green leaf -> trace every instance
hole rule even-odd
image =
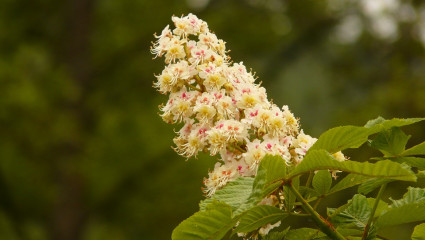
[[[348,188],[355,186],[364,182],[370,179],[371,178],[366,176],[355,174],[348,174],[347,176],[342,179],[336,184],[332,188],[330,191],[330,193],[332,193]]]
[[[286,240],[311,240],[320,238],[326,236],[326,235],[319,230],[315,229],[307,228],[301,228],[299,229],[291,230],[286,234],[285,239]]]
[[[251,195],[253,186],[254,178],[250,177],[241,177],[229,183],[224,187],[216,192],[211,198],[204,200],[200,202],[200,210],[205,210],[206,206],[214,201],[214,200],[223,202],[231,206],[234,212],[242,203],[246,202],[249,196]]]
[[[327,208],[327,212],[328,218],[332,219],[332,218],[336,216],[349,207],[352,203],[351,199],[348,203],[341,206],[337,208]]]
[[[412,240],[425,240],[425,223],[421,223],[423,224],[420,224],[415,227],[411,237]]]
[[[308,153],[300,164],[295,167],[286,177],[289,178],[311,171],[328,169],[333,170],[339,170],[366,176],[392,179],[406,181],[416,181],[416,175],[412,171],[405,169],[399,164],[388,160],[380,161],[374,164],[367,162],[361,162],[363,163],[348,160],[340,162],[336,160],[327,152],[323,150],[315,150]]]
[[[382,227],[395,225],[425,220],[425,202],[419,202],[417,203],[412,203],[403,205],[399,207],[390,208],[380,216],[377,218],[375,226]]]
[[[196,213],[187,219],[182,222],[176,227],[172,233],[172,240],[217,240],[222,239],[231,228],[235,225],[238,218],[232,219],[232,207],[224,203],[218,202],[213,202],[207,206],[205,211],[200,211]]]
[[[361,228],[365,227],[370,215],[372,208],[369,204],[365,196],[359,194],[355,194],[348,206],[342,206],[343,210],[341,211],[333,217],[331,219],[333,223],[342,224],[347,224],[354,223],[357,227]]]
[[[348,228],[337,227],[336,230],[341,234],[344,236],[362,236],[363,232],[363,230]],[[349,239],[351,240],[352,238],[350,237]]]
[[[234,231],[244,233],[250,232],[259,228],[269,223],[273,224],[280,220],[281,220],[287,216],[283,211],[276,207],[265,205],[259,205],[250,209],[244,213],[240,220],[239,224]]]
[[[265,179],[266,183],[265,182],[266,185],[271,183],[286,176],[286,163],[284,159],[280,156],[276,155],[267,155],[261,160],[259,168],[267,170],[266,171]]]
[[[317,191],[311,188],[310,188],[303,186],[299,186],[299,189],[298,190],[300,193],[304,198],[308,198],[313,197],[318,195]]]
[[[425,220],[425,189],[409,187],[407,192],[402,199],[398,200],[392,200],[392,204],[389,206],[388,210],[383,213],[377,218],[376,225],[380,227],[389,226],[407,223],[412,222]]]
[[[415,167],[419,169],[420,170],[425,170],[425,158],[413,157],[384,157],[380,158],[373,158],[374,160],[378,160],[387,159],[396,162],[400,163],[404,163],[410,166],[411,167]]]
[[[393,200],[391,199],[392,202],[391,207],[399,207],[407,204],[425,201],[425,189],[420,188],[408,187],[408,191],[404,194],[403,198],[399,200]]]
[[[375,128],[369,128],[354,126],[341,126],[339,127],[333,128],[323,133],[309,151],[314,150],[324,149],[331,153],[333,153],[349,148],[357,148],[367,141],[369,135],[373,134],[379,131]]]
[[[280,180],[286,176],[286,165],[284,160],[279,156],[266,155],[261,161],[257,171],[257,174],[254,180],[251,193],[246,201],[240,205],[238,209],[234,211],[235,216],[241,213],[256,205],[260,201],[264,198],[278,189],[281,185],[284,180]]]
[[[360,185],[358,189],[358,193],[365,194],[367,194],[371,192],[382,185],[393,181],[392,179],[380,178],[373,178],[369,179]]]
[[[284,205],[287,211],[292,211],[292,210],[294,207],[296,201],[296,197],[293,193],[289,188],[288,186],[284,185],[283,187]],[[297,189],[299,188],[299,177],[295,177],[292,182],[292,186]]]
[[[405,150],[405,147],[410,136],[407,136],[401,129],[397,127],[394,127],[387,130],[382,131],[375,137],[371,143],[370,146],[379,150],[386,156],[395,156],[401,153]]]
[[[366,128],[381,127],[382,130],[388,129],[394,127],[400,127],[413,124],[421,121],[425,120],[425,118],[410,118],[404,119],[394,118],[390,120],[386,120],[382,117],[378,117],[378,118],[368,121],[365,125]]]
[[[314,145],[309,150],[317,150],[322,149],[326,150],[331,153],[333,153],[349,148],[357,148],[367,141],[368,137],[373,134],[393,127],[399,127],[412,124],[421,121],[425,119],[425,118],[421,118],[399,119],[395,118],[390,120],[386,120],[381,117],[376,118],[378,119],[370,120],[364,127],[352,126],[342,126],[331,129],[322,134]]]
[[[419,155],[425,155],[425,142],[423,142],[406,150],[400,155],[404,156]]]
[[[290,228],[289,226],[288,228],[283,231],[279,232],[271,232],[262,238],[262,240],[283,240],[285,236],[288,232]]]
[[[332,182],[332,177],[329,171],[327,170],[320,170],[314,175],[313,179],[312,184],[317,193],[319,193],[319,195],[323,195],[329,192]]]
[[[375,211],[374,217],[378,217],[380,215],[385,211],[387,210],[389,206],[388,205],[387,203],[381,200],[380,199],[377,207]],[[376,200],[375,198],[367,198],[368,203],[371,208],[373,208],[373,206]]]

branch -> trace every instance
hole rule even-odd
[[[320,229],[322,231],[329,237],[332,239],[337,240],[346,240],[346,238],[339,233],[333,226],[317,213],[302,196],[292,185],[292,183],[289,183],[289,189],[295,194],[298,199],[302,202],[304,210],[310,214],[311,214],[312,219],[313,218]]]
[[[367,223],[364,230],[362,238],[362,240],[365,240],[367,236],[371,225],[375,214],[375,212],[379,203],[381,197],[385,189],[387,184],[386,183],[382,185],[375,200],[372,210]]]

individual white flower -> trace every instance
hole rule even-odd
[[[210,128],[208,127],[210,126],[206,125],[197,124],[197,125],[191,132],[187,138],[187,142],[181,146],[180,150],[180,154],[185,157],[189,158],[197,154],[198,152],[203,150],[206,145],[207,141],[206,136],[206,131]]]
[[[263,136],[264,140],[261,145],[267,154],[275,155],[279,155],[280,156],[285,160],[287,164],[290,164],[291,155],[288,148],[280,143],[280,139],[275,137],[268,135]]]
[[[216,35],[209,32],[205,32],[207,33],[201,33],[198,38],[199,38],[199,43],[208,47],[213,48],[218,44],[218,39]]]
[[[258,95],[257,90],[254,86],[250,85],[247,85],[243,86],[238,86],[238,87],[234,93],[234,97],[237,102],[237,107],[241,109],[253,108],[255,106],[260,103],[260,99]]]
[[[217,118],[218,120],[225,119],[234,119],[238,116],[239,112],[237,110],[235,103],[230,97],[225,95],[224,91],[223,90],[221,91],[214,94],[214,95],[216,99],[215,101],[215,105],[217,112]]]
[[[207,187],[203,190],[206,194],[208,198],[215,194],[215,192],[223,187],[229,182],[235,179],[240,176],[239,171],[240,168],[237,162],[228,162],[224,164],[217,162],[219,163],[216,163],[213,171],[209,172],[208,177],[209,178],[204,179],[204,185]]]
[[[304,133],[302,129],[301,131],[297,137],[297,138],[293,140],[293,147],[295,148],[295,152],[297,155],[295,158],[296,162],[299,163],[305,155],[310,147],[317,141],[317,139],[305,134]]]
[[[192,129],[194,125],[194,120],[192,119],[187,120],[184,125],[178,132],[175,132],[179,135],[173,139],[174,144],[175,142],[176,148],[177,149],[183,149],[183,145],[187,142],[187,139],[192,131]]]
[[[175,62],[179,59],[183,59],[186,55],[183,44],[180,42],[176,43],[171,41],[168,45],[167,47],[167,51],[165,55],[165,61],[166,63]]]
[[[214,63],[210,62],[207,64],[203,64],[198,66],[199,72],[199,77],[205,80],[204,81],[203,83],[206,88],[207,91],[217,91],[221,89],[221,88],[227,81],[225,77],[222,72],[222,68],[221,67],[217,67]]]
[[[244,67],[243,62],[239,62],[241,63],[235,63],[229,68],[227,73],[230,80],[231,81],[235,83],[242,83],[253,84],[255,80],[254,76],[249,72],[247,71],[245,65]]]
[[[214,106],[214,97],[211,93],[205,92],[197,98],[195,107],[194,108],[194,112],[196,112],[196,117],[200,122],[205,123],[212,122],[217,112]]]
[[[210,151],[211,156],[213,156],[217,154],[218,152],[227,150],[226,149],[227,143],[227,137],[224,132],[223,130],[216,126],[217,127],[213,128],[207,132],[208,136],[208,141],[210,145],[209,151]]]
[[[235,120],[221,120],[216,123],[216,126],[207,132],[211,155],[214,155],[221,151],[225,150],[228,145],[235,144],[244,140],[248,137],[248,132],[244,125],[240,122]]]
[[[158,40],[155,42],[151,48],[151,53],[155,55],[155,59],[156,57],[160,57],[166,52],[168,45],[168,43],[171,41],[172,33],[169,28],[169,25],[167,25],[159,36],[158,37],[155,33],[154,35]]]
[[[163,71],[161,75],[156,78],[161,78],[161,76],[165,75],[166,77],[166,81],[160,81],[163,79],[158,79],[158,83],[155,84],[155,87],[160,88],[158,89],[165,88],[163,89],[171,88],[176,85],[177,85],[179,81],[183,82],[188,79],[195,73],[193,68],[189,65],[187,61],[180,61],[177,63],[168,65]],[[162,84],[166,84],[170,86],[162,86]]]
[[[260,108],[257,114],[253,120],[253,126],[257,128],[261,135],[263,135],[267,133],[267,131],[269,120],[272,116],[272,112],[269,110]]]
[[[220,88],[226,83],[226,79],[223,77],[221,73],[215,73],[213,74],[209,74],[206,78],[204,82],[204,86],[210,91],[222,89]]]
[[[260,162],[262,159],[266,154],[265,150],[263,149],[261,145],[261,141],[257,139],[255,139],[255,140],[246,144],[247,150],[247,152],[242,154],[244,160],[250,168],[252,171],[257,172],[258,167]]]
[[[222,120],[216,123],[220,126],[224,125],[222,128],[224,131],[227,137],[227,141],[232,142],[239,142],[244,140],[248,138],[248,133],[246,128],[242,122],[235,120]]]
[[[166,105],[159,109],[163,112],[161,115],[164,121],[171,123],[181,122],[182,121],[186,121],[192,116],[193,112],[193,107],[194,101],[199,93],[195,91],[188,91],[183,87],[179,92],[171,93],[170,98]]]
[[[299,132],[299,125],[298,121],[294,116],[292,112],[290,111],[288,106],[286,105],[285,104],[282,108],[283,112],[283,117],[285,118],[286,122],[287,131],[294,134]]]
[[[189,62],[194,65],[205,63],[208,59],[209,61],[213,53],[207,46],[203,45],[197,45],[191,49],[191,58],[189,58]]]

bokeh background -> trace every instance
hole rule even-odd
[[[174,126],[164,124],[157,114],[159,105],[167,100],[152,88],[153,74],[161,71],[164,65],[160,59],[153,60],[149,50],[155,32],[159,33],[171,20],[171,16],[192,13],[207,21],[211,29],[226,42],[233,60],[243,62],[255,71],[275,103],[288,106],[300,120],[305,132],[317,137],[326,129],[339,125],[363,125],[367,120],[377,117],[425,117],[425,1],[393,0],[296,0],[156,0],[66,0],[62,1],[46,0],[28,1],[0,0],[0,239],[22,240],[169,239],[173,227],[199,209],[197,204],[202,198],[202,180],[217,159],[205,155],[186,161],[171,150]],[[409,146],[425,140],[425,122],[404,129],[412,136]],[[394,239],[403,239],[412,231],[411,224],[383,231]],[[364,147],[359,151],[346,151],[352,159],[361,160],[379,154]],[[357,189],[351,189],[330,198],[329,206],[335,206],[345,202]],[[384,197],[401,197],[405,190],[405,183],[391,184]],[[425,186],[422,181],[417,186]]]

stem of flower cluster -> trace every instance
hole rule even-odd
[[[386,183],[382,185],[375,200],[372,210],[367,223],[364,230],[362,238],[362,240],[366,239],[371,225],[372,224],[375,213],[376,210],[383,193],[385,189],[387,184]]]
[[[186,85],[189,89],[190,88],[194,90],[198,90],[196,91],[202,92],[202,89],[196,87],[187,83],[185,83],[185,87]]]
[[[206,91],[205,87],[202,83],[202,81],[198,75],[194,75],[196,76],[194,77],[196,81],[200,87],[201,88],[201,92],[205,92]]]
[[[235,148],[242,153],[246,153],[247,151],[240,146],[236,144],[235,146],[234,144],[234,148]]]
[[[320,229],[322,231],[329,237],[332,239],[337,240],[346,240],[346,238],[342,235],[328,222],[315,211],[311,206],[302,196],[293,186],[290,182],[289,184],[289,189],[296,195],[297,199],[301,201],[303,205],[302,205],[305,211],[309,213],[316,223]]]

